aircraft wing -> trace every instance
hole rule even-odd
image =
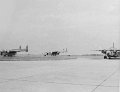
[[[95,51],[109,51],[105,49],[101,50],[92,50]]]
[[[21,45],[19,48],[20,49],[14,49],[8,51],[15,52],[21,52],[25,51],[28,52],[28,44],[25,49],[21,49]]]
[[[9,51],[9,53],[17,53],[17,51]]]
[[[13,50],[9,50],[9,52],[20,52],[22,50],[16,49],[11,49]]]
[[[120,50],[116,50],[116,51],[120,51]]]
[[[115,50],[111,49],[108,50],[104,49],[102,50],[93,50],[96,51],[102,51],[100,52],[109,51],[120,51],[119,49]]]

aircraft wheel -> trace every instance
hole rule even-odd
[[[107,56],[104,56],[104,59],[107,59]]]
[[[108,58],[111,59],[111,57]]]

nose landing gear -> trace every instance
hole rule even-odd
[[[104,59],[107,59],[107,56],[104,56]]]

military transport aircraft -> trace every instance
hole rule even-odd
[[[104,54],[104,59],[107,59],[108,57],[108,59],[120,57],[120,49],[116,49],[114,46],[114,44],[113,42],[113,47],[112,47],[109,49],[97,50],[94,51],[102,51],[100,52]]]
[[[4,50],[0,51],[0,55],[6,57],[11,57],[16,55],[18,51],[19,52],[28,52],[28,44],[25,49],[22,49],[20,45],[19,48],[20,49],[14,49],[6,51],[8,50]]]
[[[55,51],[49,52],[45,52],[44,56],[56,56],[60,54],[60,53],[64,53],[67,52],[67,48],[65,49],[62,50],[64,51]]]

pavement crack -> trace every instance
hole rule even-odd
[[[118,71],[118,69],[115,71],[106,78],[98,85],[90,92],[93,92],[98,88],[101,86],[103,86],[101,85],[105,82],[111,77]]]

